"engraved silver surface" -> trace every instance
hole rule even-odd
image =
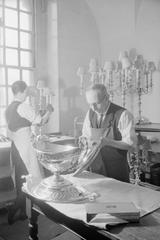
[[[74,176],[76,176],[88,167],[92,163],[99,152],[100,146],[96,145],[91,149],[82,149],[78,147],[67,145],[58,145],[54,144],[44,141],[40,141],[33,145],[36,152],[38,161],[47,169],[51,171],[54,175],[49,178],[43,179],[39,185],[34,189],[34,194],[39,198],[45,199],[45,196],[55,202],[68,202],[76,200],[84,197],[77,187],[69,180],[63,177],[62,175],[71,174]]]

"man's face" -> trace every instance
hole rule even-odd
[[[107,108],[109,97],[107,93],[107,95],[102,93],[101,91],[97,90],[91,90],[87,92],[86,95],[87,102],[88,102],[93,110],[94,111],[100,113],[104,113],[106,110],[106,106]]]

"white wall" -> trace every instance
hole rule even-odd
[[[157,64],[160,59],[160,5],[160,1],[158,0],[146,0],[141,3],[138,14],[137,15],[137,22],[135,30],[136,42],[136,46],[139,51],[143,54],[146,59],[155,61]],[[158,71],[154,73],[153,78],[153,84],[154,84],[152,93],[148,95],[144,95],[142,99],[142,107],[143,111],[142,114],[150,119],[150,121],[155,122],[160,122],[160,110],[159,106],[160,98],[160,71],[159,73]]]
[[[52,99],[52,103],[54,107],[54,112],[51,117],[48,126],[48,131],[46,128],[45,131],[52,132],[59,132],[60,129],[59,124],[60,123],[59,116],[59,90],[58,67],[58,58],[57,37],[58,37],[56,32],[57,28],[57,7],[56,0],[46,0],[42,1],[38,0],[36,2],[36,62],[35,81],[41,80],[45,81],[47,86],[52,90],[55,95]]]
[[[43,60],[46,59],[47,55],[46,54],[46,17],[46,13],[44,10],[42,6],[41,1],[37,0],[35,1],[36,3],[36,25],[35,29],[36,33],[35,38],[35,48],[36,66],[35,77],[35,81],[36,83],[39,79],[40,80],[46,79],[47,71],[46,65],[46,61]]]
[[[143,54],[144,58],[149,61],[153,61],[157,64],[160,58],[160,13],[160,0],[111,0],[113,1],[105,0],[86,0],[94,13],[99,30],[100,34],[101,43],[102,61],[102,65],[105,60],[114,60],[118,59],[119,52],[126,50],[128,51],[132,48],[136,48],[138,54]],[[160,100],[160,73],[156,72],[153,76],[153,82],[154,86],[152,94],[144,95],[142,98],[142,115],[143,115],[153,122],[160,122],[160,108],[155,107]],[[129,98],[128,101],[127,108],[132,111],[135,117],[138,115],[138,110],[137,106],[138,99],[135,95],[134,98]],[[115,97],[115,102],[119,103],[121,101],[119,97]]]
[[[44,67],[44,72],[39,70],[40,75],[46,72],[49,77],[51,87],[56,83],[60,88],[58,97],[55,102],[59,101],[60,111],[60,118],[56,117],[56,125],[60,119],[60,130],[65,133],[69,134],[73,132],[73,120],[76,115],[84,115],[87,107],[84,97],[79,96],[79,79],[76,74],[77,68],[82,65],[87,67],[90,58],[96,56],[103,66],[104,60],[117,60],[120,51],[136,48],[139,54],[143,54],[144,58],[150,61],[158,62],[160,58],[160,0],[58,0],[58,63],[59,67],[58,72],[58,80],[54,79],[52,70],[54,58],[52,52],[53,52],[52,37],[50,31],[53,26],[47,22],[52,18],[52,13],[46,12],[47,16],[51,16],[46,20],[47,48],[47,53],[43,48],[40,57],[47,54],[48,64],[47,66],[44,60],[39,62],[39,66]],[[157,70],[153,77],[154,88],[152,93],[143,97],[143,110],[142,115],[149,118],[152,122],[160,122],[160,108],[157,107],[160,100],[160,74]],[[137,116],[137,106],[138,98],[128,99],[127,107]],[[38,33],[42,43],[46,44],[44,39],[40,37],[43,32]],[[114,101],[120,102],[120,96]],[[47,0],[50,2],[54,2],[54,0]],[[43,20],[41,19],[43,27]]]
[[[78,67],[82,65],[86,65],[87,67],[90,58],[95,56],[100,59],[101,58],[100,53],[100,41],[99,36],[100,36],[98,27],[97,27],[95,19],[92,12],[88,6],[85,0],[58,0],[58,34],[59,68],[60,97],[60,121],[61,131],[67,134],[73,134],[73,119],[77,116],[82,116],[86,111],[87,106],[84,97],[80,97],[79,85],[79,78],[76,74]]]

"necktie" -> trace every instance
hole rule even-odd
[[[99,128],[101,128],[101,126],[103,118],[103,114],[100,114],[99,122],[98,127]]]

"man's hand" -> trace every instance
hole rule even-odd
[[[50,104],[48,104],[46,110],[47,108],[47,111],[51,113],[54,112],[54,109],[52,105]]]
[[[106,137],[101,137],[100,141],[101,143],[102,148],[104,146],[105,146],[109,145],[110,147],[111,143],[110,139],[109,139]]]
[[[91,148],[100,143],[100,141],[96,142],[93,140],[87,138],[83,136],[80,136],[79,139],[78,143],[80,148]]]

